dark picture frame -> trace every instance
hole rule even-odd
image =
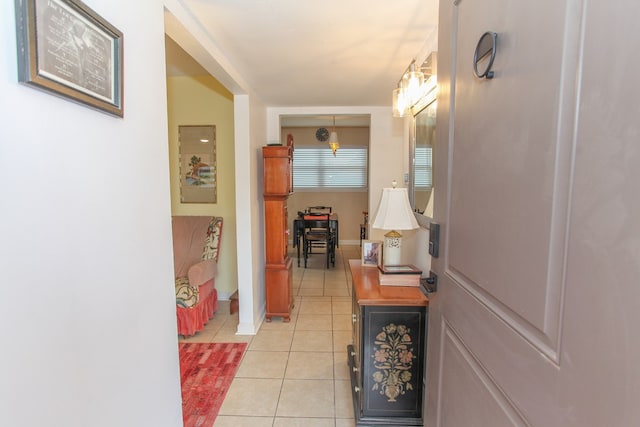
[[[123,34],[80,0],[15,0],[18,59],[18,77],[20,82],[105,112],[123,118]]]

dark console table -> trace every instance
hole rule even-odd
[[[391,286],[380,286],[378,277],[379,271],[376,267],[362,267],[359,260],[349,260],[353,282],[353,343],[347,347],[356,425],[374,426],[378,425],[423,426],[423,381],[427,333],[427,314],[428,300],[419,287]]]

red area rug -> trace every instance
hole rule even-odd
[[[212,427],[214,422],[239,365],[247,345],[246,343],[179,343],[180,370],[181,374],[183,421],[185,427]]]

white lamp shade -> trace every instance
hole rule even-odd
[[[330,134],[329,141],[327,142],[332,143],[338,143],[338,141],[337,132],[333,131]]]
[[[328,143],[331,149],[334,156],[335,157],[336,156],[336,152],[339,147],[339,144],[337,134],[334,130],[330,133],[330,137]]]
[[[407,188],[383,188],[383,192],[376,216],[372,224],[373,228],[388,230],[406,230],[415,229],[419,227],[409,202]]]

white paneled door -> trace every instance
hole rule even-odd
[[[640,425],[640,152],[640,86],[637,75],[640,68],[640,5],[630,0],[539,0],[534,2],[447,0],[440,5],[438,80],[440,86],[434,168],[437,191],[434,218],[442,226],[441,256],[431,262],[440,279],[439,293],[431,295],[427,371],[426,425],[430,427],[508,426],[571,427]],[[497,34],[493,79],[477,78],[473,73],[474,54],[480,38],[486,32]],[[480,62],[480,71],[487,65],[487,59]]]

